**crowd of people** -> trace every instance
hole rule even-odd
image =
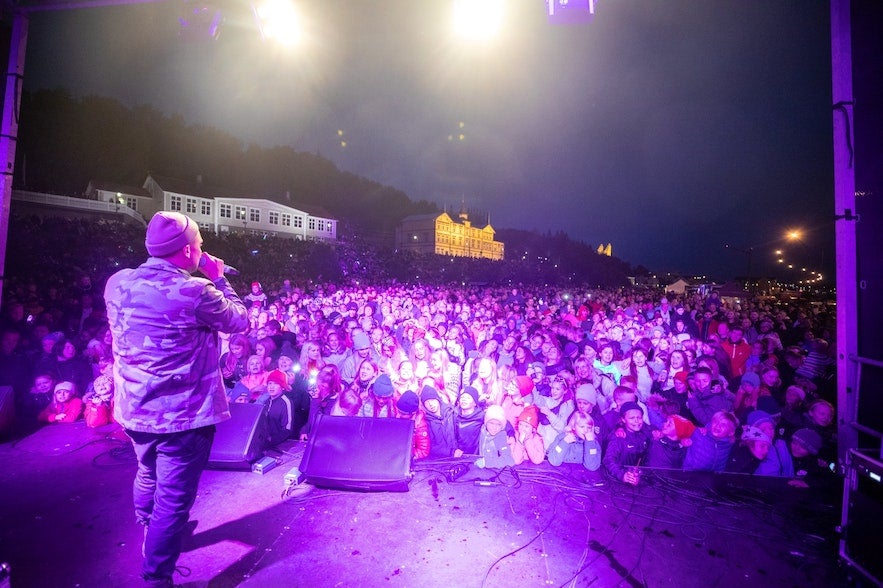
[[[249,309],[249,329],[224,338],[219,363],[229,402],[267,403],[270,445],[309,438],[317,414],[371,418],[404,418],[414,420],[413,459],[470,457],[478,467],[499,468],[525,463],[580,464],[588,470],[602,470],[623,483],[638,484],[643,467],[733,472],[786,477],[800,485],[830,474],[829,465],[836,461],[835,396],[832,355],[833,317],[824,306],[798,301],[755,300],[723,301],[715,293],[674,295],[648,290],[563,289],[526,285],[519,287],[333,284],[303,287],[284,279],[265,288],[256,280],[242,297]],[[85,275],[64,291],[23,283],[5,293],[0,351],[0,383],[14,388],[18,431],[27,431],[41,423],[67,423],[83,418],[92,427],[112,422],[113,376],[112,340],[99,289]]]

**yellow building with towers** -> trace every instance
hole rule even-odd
[[[495,232],[489,223],[481,227],[473,226],[466,212],[460,212],[455,220],[446,212],[438,214],[414,215],[404,218],[396,231],[396,247],[401,250],[411,251],[419,253],[502,260],[504,255],[504,243],[494,240]]]

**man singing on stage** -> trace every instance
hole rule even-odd
[[[183,536],[196,495],[200,476],[208,460],[216,424],[231,418],[219,366],[218,332],[233,333],[245,331],[248,326],[247,309],[223,274],[223,261],[202,252],[202,237],[194,221],[177,212],[158,212],[147,226],[145,245],[151,257],[137,268],[120,270],[108,280],[104,294],[113,341],[115,388],[114,416],[133,441],[138,463],[133,492],[136,520],[145,527],[143,548],[143,577],[147,586],[171,586]],[[208,278],[192,277],[198,269]]]

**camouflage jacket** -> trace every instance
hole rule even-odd
[[[126,429],[152,433],[172,433],[214,424],[231,418],[219,366],[218,332],[242,332],[248,327],[247,309],[227,280],[223,276],[214,282],[194,276],[163,259],[151,257],[138,268],[120,270],[108,280],[105,290],[107,313],[113,338],[115,398],[114,418]]]

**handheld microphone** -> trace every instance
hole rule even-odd
[[[223,267],[223,274],[228,275],[237,276],[240,274],[239,270],[234,267],[224,264]],[[199,264],[203,268],[208,261],[208,259],[205,255],[201,255]]]

